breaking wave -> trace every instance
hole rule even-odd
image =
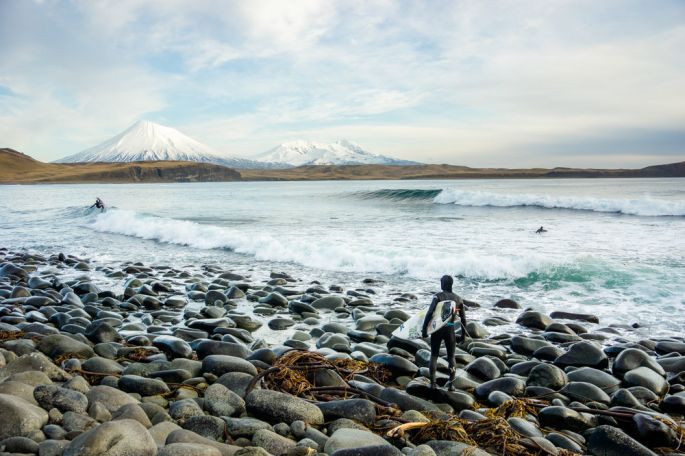
[[[647,197],[639,199],[616,199],[585,197],[547,196],[549,195],[504,193],[477,191],[468,191],[456,189],[444,189],[432,200],[439,204],[452,204],[462,206],[489,207],[535,207],[549,209],[567,209],[642,216],[685,216],[685,201],[672,201]]]
[[[447,271],[467,279],[502,280],[518,278],[552,265],[551,260],[540,255],[530,254],[517,256],[497,255],[487,255],[465,252],[457,257],[438,252],[428,252],[418,255],[400,247],[386,246],[362,246],[326,238],[314,240],[307,238],[256,233],[225,227],[146,215],[132,211],[115,209],[97,215],[94,221],[86,226],[99,232],[118,234],[170,244],[186,246],[199,249],[222,249],[252,256],[260,260],[296,263],[308,267],[336,271],[366,273],[402,274],[418,278],[438,277]]]

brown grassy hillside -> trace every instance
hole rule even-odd
[[[233,181],[241,179],[240,173],[228,167],[204,163],[167,161],[123,163],[93,163],[59,164],[43,163],[17,151],[5,148],[0,150],[0,183],[122,183],[145,182],[195,182],[218,181]]]
[[[542,168],[520,169],[490,168],[471,168],[462,166],[444,165],[425,165],[403,166],[368,165],[322,166],[306,166],[282,170],[240,170],[243,180],[372,180],[395,179],[439,179],[498,178],[550,178],[593,177],[685,177],[685,162],[654,166],[638,170],[622,169],[592,169],[558,168],[548,169]]]

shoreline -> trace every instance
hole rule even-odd
[[[675,447],[684,430],[672,420],[681,420],[685,410],[685,343],[682,339],[653,337],[632,343],[621,339],[627,328],[603,328],[593,315],[530,312],[505,298],[494,305],[496,313],[476,322],[466,308],[469,338],[457,348],[456,392],[431,391],[427,384],[428,343],[420,340],[393,339],[391,332],[410,316],[403,308],[418,298],[408,289],[388,303],[377,297],[372,277],[347,290],[334,284],[304,283],[286,273],[273,273],[267,281],[254,281],[245,272],[205,265],[199,273],[169,266],[109,265],[104,272],[125,286],[119,294],[91,282],[93,266],[88,259],[60,255],[43,256],[0,249],[0,405],[9,411],[0,420],[0,446],[33,450],[40,447],[55,454],[99,454],[113,447],[93,451],[90,444],[114,445],[136,454],[311,455],[316,453],[423,456],[507,451],[511,454],[534,454],[542,448],[550,454],[599,454],[609,449],[625,449],[624,454],[651,454],[656,447]],[[277,333],[284,344],[272,345],[257,336],[262,329]],[[495,334],[497,326],[515,324],[517,332]],[[440,361],[438,383],[447,381],[447,369]]]

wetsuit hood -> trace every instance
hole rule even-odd
[[[452,292],[453,282],[453,278],[449,275],[444,275],[441,279],[441,289],[446,292]]]

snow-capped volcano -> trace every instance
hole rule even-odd
[[[98,162],[123,162],[167,160],[172,161],[189,161],[213,163],[236,168],[247,168],[264,167],[263,163],[237,157],[223,156],[210,147],[195,140],[175,129],[148,121],[139,121],[123,132],[100,144],[76,154],[59,159],[55,163]]]
[[[257,161],[287,166],[322,165],[380,164],[389,165],[410,165],[417,163],[368,152],[356,144],[346,140],[341,140],[331,143],[321,143],[300,140],[284,143],[268,151],[253,157]]]

